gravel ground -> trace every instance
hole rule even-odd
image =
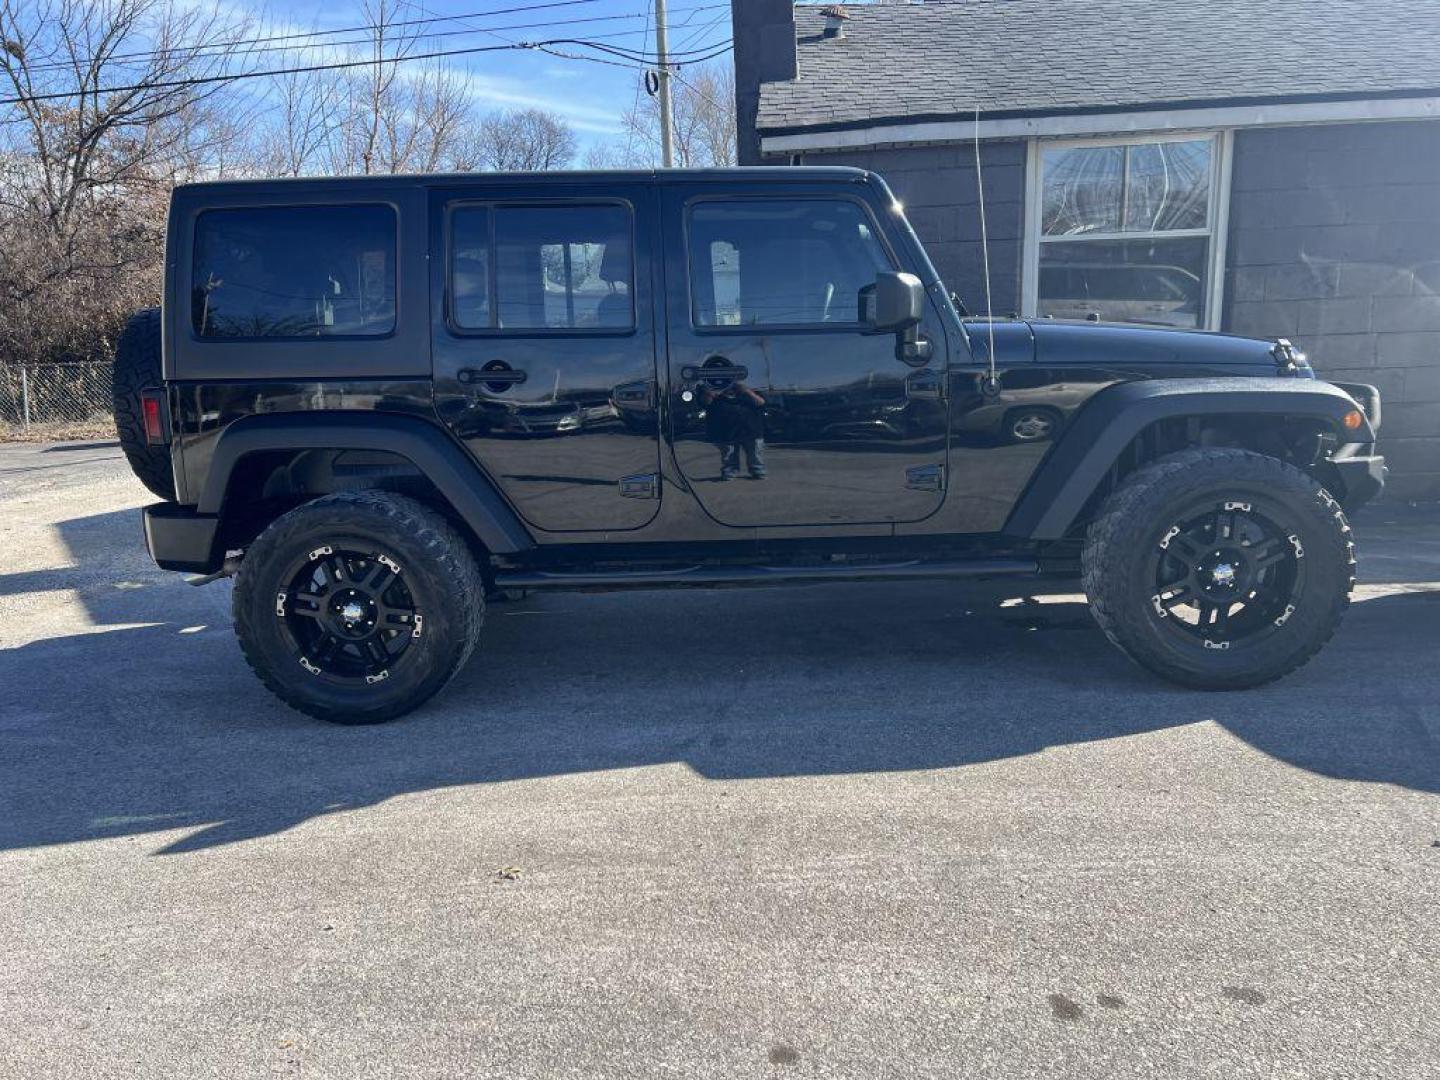
[[[193,589],[147,563],[135,508],[148,500],[112,444],[0,445],[0,938],[0,1077],[859,1077],[1430,1077],[1440,1072],[1440,673],[1440,513],[1374,509],[1358,520],[1363,584],[1341,634],[1314,664],[1276,686],[1231,696],[1181,692],[1148,678],[1108,647],[1075,595],[1020,596],[935,583],[534,598],[493,608],[482,651],[443,699],[396,725],[350,730],[318,725],[272,701],[243,665],[228,626],[228,584]]]

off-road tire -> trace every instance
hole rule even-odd
[[[1301,667],[1329,641],[1341,621],[1354,583],[1355,560],[1351,529],[1337,501],[1306,473],[1277,459],[1239,449],[1207,448],[1181,451],[1138,469],[1108,498],[1088,532],[1081,559],[1083,585],[1094,617],[1108,638],[1136,663],[1167,680],[1189,687],[1210,690],[1246,689],[1271,682]],[[1249,641],[1243,639],[1223,648],[1183,640],[1173,624],[1166,626],[1148,570],[1153,553],[1185,509],[1209,499],[1254,506],[1282,527],[1304,565],[1304,577],[1290,603],[1294,608]]]
[[[234,624],[243,655],[265,686],[293,708],[322,720],[345,725],[373,724],[391,720],[416,708],[444,688],[465,663],[477,642],[484,615],[484,583],[466,542],[440,514],[411,498],[387,492],[371,490],[331,494],[300,506],[274,521],[246,552],[238,572],[233,597]],[[338,685],[304,668],[278,616],[277,599],[287,588],[289,568],[308,551],[347,544],[382,552],[399,566],[406,587],[423,617],[423,627],[382,682]]]
[[[147,445],[140,396],[142,389],[162,386],[161,357],[161,312],[159,308],[142,309],[132,316],[118,340],[113,365],[113,409],[117,435],[124,453],[134,473],[149,490],[164,501],[175,501],[176,495],[169,447]]]

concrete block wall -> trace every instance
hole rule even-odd
[[[1288,337],[1305,349],[1322,378],[1377,384],[1384,398],[1383,450],[1392,467],[1389,497],[1426,500],[1440,498],[1440,120],[1243,130],[1235,134],[1222,329],[1263,338]],[[805,164],[851,165],[878,171],[890,183],[945,282],[977,313],[985,308],[973,147],[958,144],[806,154]],[[1000,315],[1020,310],[1026,144],[1012,140],[982,145],[994,309]]]
[[[1383,394],[1382,448],[1392,469],[1387,495],[1397,498],[1440,499],[1440,120],[1248,130],[1235,133],[1223,328],[1239,334],[1291,338],[1307,352],[1321,377],[1376,384]]]
[[[984,313],[985,297],[980,225],[973,145],[959,144],[805,154],[805,165],[844,165],[869,169],[882,175],[904,205],[906,214],[947,286],[957,292],[972,313]],[[1019,312],[1026,149],[1023,141],[982,143],[982,160],[993,306],[997,316]]]

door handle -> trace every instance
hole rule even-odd
[[[653,389],[654,384],[649,379],[617,385],[612,391],[611,400],[616,406],[623,407],[648,409],[653,407],[654,394]]]
[[[501,392],[513,385],[523,384],[529,378],[526,372],[512,369],[502,361],[493,361],[481,369],[471,368],[461,368],[457,375],[459,382],[468,386],[478,384],[493,392]]]
[[[686,381],[707,380],[725,380],[729,381],[742,380],[748,377],[749,373],[746,367],[727,364],[713,364],[708,362],[703,367],[687,366],[682,368],[681,375]]]
[[[906,397],[911,400],[941,400],[944,396],[944,384],[942,374],[927,368],[911,373],[905,380]]]

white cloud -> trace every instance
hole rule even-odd
[[[500,56],[523,61],[548,58],[547,54],[519,51],[455,57],[445,61],[466,78],[479,108],[538,108],[556,114],[582,134],[609,136],[623,132],[618,108],[586,103],[573,97],[538,92],[535,87],[582,78],[593,65],[578,60],[567,63],[544,63],[534,79],[477,71],[472,65],[493,65]],[[237,15],[248,15],[264,23],[264,36],[299,35],[340,26],[355,26],[364,21],[357,8],[347,8],[341,17],[328,5],[302,14],[298,3],[289,18],[268,17],[244,0],[179,0],[186,5],[215,7]],[[320,37],[314,47],[294,48],[271,54],[273,61],[264,66],[287,67],[349,59],[365,59],[364,53],[335,44],[336,38]],[[476,39],[449,39],[449,48],[462,48],[474,44],[504,44],[515,40],[506,35],[489,33],[477,28]],[[434,14],[427,6],[416,4],[418,18]],[[437,44],[437,50],[422,46],[421,51],[437,51],[448,46]],[[313,14],[314,21],[307,23],[299,20]],[[282,44],[304,45],[303,39]],[[255,89],[263,94],[265,80]],[[339,42],[353,40],[348,36],[340,36]],[[462,21],[455,28],[467,29]],[[598,100],[592,93],[587,100]]]
[[[540,108],[559,115],[578,131],[599,134],[618,134],[622,129],[618,112],[613,108],[583,104],[572,99],[560,98],[534,92],[534,84],[529,81],[511,77],[480,74],[467,70],[467,76],[476,100],[481,106],[502,107]]]

